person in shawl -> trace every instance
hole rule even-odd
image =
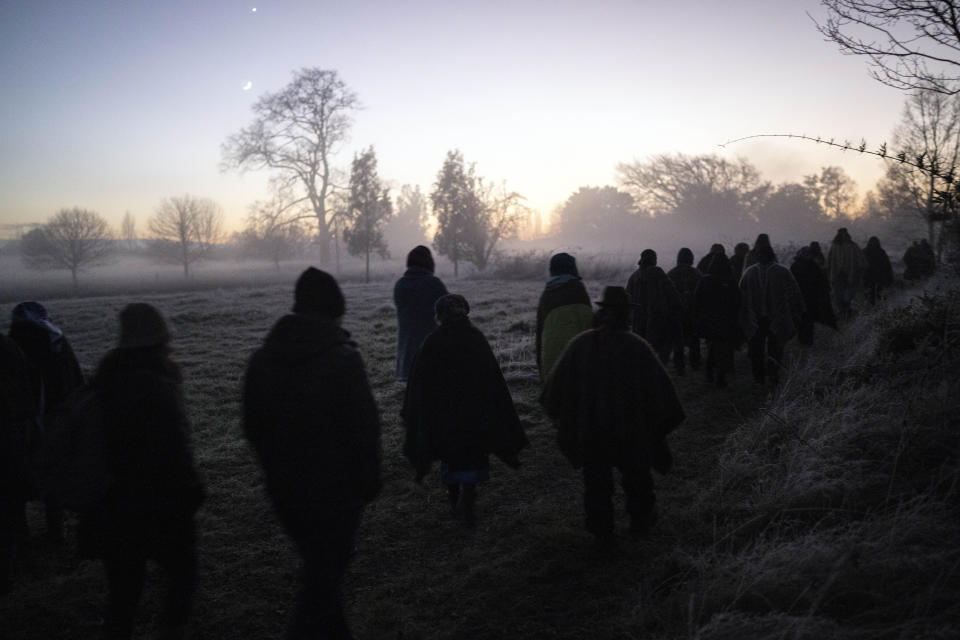
[[[635,333],[645,339],[652,347],[662,362],[667,363],[675,344],[681,338],[682,306],[679,295],[673,283],[663,270],[657,266],[657,253],[651,249],[645,249],[641,254],[637,269],[628,279],[626,290],[636,306],[633,315],[632,326]]]
[[[41,400],[41,414],[44,421],[62,408],[68,397],[84,383],[84,377],[71,345],[61,329],[52,322],[46,308],[38,302],[28,301],[16,305],[12,311],[9,337],[17,344],[36,373],[34,377],[41,384],[35,393]],[[63,510],[55,493],[48,488],[33,487],[33,493],[39,493],[45,504],[47,533],[52,540],[63,541]]]
[[[267,492],[280,521],[302,558],[298,601],[288,633],[288,638],[351,638],[342,605],[341,584],[354,548],[354,539],[366,504],[376,499],[381,487],[380,418],[361,356],[349,333],[340,327],[347,306],[339,285],[330,274],[310,266],[299,277],[295,286],[293,313],[282,316],[268,333],[262,346],[250,357],[243,388],[242,411],[244,434],[258,457],[264,472]]]
[[[866,261],[860,248],[851,238],[846,228],[839,228],[833,240],[827,256],[827,271],[839,315],[843,318],[849,318],[852,314],[852,302],[862,284],[863,277],[866,266]]]
[[[147,560],[153,560],[166,572],[168,583],[160,620],[161,638],[183,638],[192,606],[197,570],[195,513],[206,495],[194,462],[190,442],[190,426],[182,393],[182,376],[178,365],[169,358],[170,331],[159,311],[150,304],[138,303],[127,305],[119,314],[119,342],[101,360],[91,382],[101,398],[105,462],[113,481],[102,504],[80,513],[79,537],[81,555],[102,558],[109,587],[109,600],[104,619],[103,638],[122,639],[133,637],[136,608],[144,586]]]
[[[407,258],[407,270],[394,286],[393,298],[397,313],[397,355],[395,376],[398,381],[406,381],[416,353],[426,336],[437,328],[434,317],[434,302],[448,291],[441,280],[434,275],[435,263],[429,248],[419,244],[409,252]]]
[[[777,258],[773,250],[769,236],[765,233],[759,233],[756,239],[753,248],[749,250],[744,259],[742,272],[759,261],[759,251],[769,249],[773,256],[773,261],[777,263]]]
[[[706,378],[709,383],[715,381],[718,388],[726,388],[727,384],[726,376],[733,372],[734,360],[734,352],[742,341],[739,325],[740,291],[734,278],[729,259],[723,254],[715,254],[712,258],[705,274],[698,284],[694,294],[693,311],[698,334],[704,337],[707,343]]]
[[[874,305],[882,296],[882,291],[893,284],[894,278],[891,262],[886,252],[882,247],[879,240],[876,236],[871,236],[868,241],[863,253],[867,265],[864,274],[864,287],[869,305]]]
[[[701,359],[700,338],[695,326],[693,312],[693,301],[694,293],[702,275],[693,265],[694,257],[692,251],[688,248],[681,248],[678,253],[676,266],[667,273],[678,293],[681,304],[682,321],[681,326],[682,331],[674,345],[673,359],[675,369],[679,375],[683,375],[685,371],[685,347],[689,352],[689,363],[692,369],[699,369]]]
[[[528,443],[497,360],[484,335],[469,320],[469,304],[463,296],[449,293],[436,301],[435,308],[439,328],[427,337],[416,356],[408,383],[401,413],[405,429],[403,452],[414,467],[417,482],[422,481],[435,460],[441,462],[441,481],[447,487],[449,502],[454,513],[461,515],[469,528],[475,525],[476,486],[489,478],[489,456],[491,452],[513,469],[519,466],[518,454]]]
[[[734,254],[730,260],[732,275],[735,281],[739,283],[739,281],[745,268],[745,261],[750,249],[749,245],[743,241],[735,245]]]
[[[539,300],[537,311],[536,338],[536,357],[541,380],[545,379],[568,342],[577,334],[591,327],[593,312],[589,297],[578,273],[575,258],[567,253],[558,253],[551,257],[549,265],[550,277]]]
[[[809,247],[802,247],[797,253],[791,265],[790,270],[800,288],[804,301],[805,310],[798,328],[798,341],[801,345],[808,346],[813,345],[814,333],[814,323],[819,323],[832,328],[837,329],[835,314],[832,307],[830,285],[825,273],[815,261]]]
[[[697,269],[703,276],[708,272],[710,264],[714,255],[719,254],[726,256],[724,245],[716,243],[711,246],[710,251],[701,258],[697,265]]]
[[[741,295],[740,324],[748,343],[748,351],[751,362],[754,380],[761,384],[767,381],[777,384],[782,366],[784,346],[796,334],[805,309],[802,293],[790,270],[777,263],[771,247],[761,247],[757,253],[758,262],[745,270],[739,284]]]
[[[665,437],[684,420],[685,415],[669,376],[648,343],[630,330],[631,300],[624,287],[605,287],[594,328],[577,336],[568,346],[547,379],[540,401],[546,413],[555,422],[560,450],[575,468],[582,469],[584,481],[584,504],[587,528],[604,547],[614,543],[613,468],[618,469],[625,496],[631,532],[646,533],[656,519],[656,499],[651,467],[662,473],[669,470],[672,461]]]

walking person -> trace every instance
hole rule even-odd
[[[851,238],[846,228],[839,228],[833,240],[827,256],[827,269],[831,287],[838,313],[841,318],[848,319],[853,315],[852,303],[862,284],[863,275],[867,265],[866,261],[860,248]]]
[[[614,487],[613,470],[618,469],[625,496],[631,533],[645,534],[657,519],[656,499],[651,467],[664,474],[672,463],[665,437],[682,422],[685,416],[673,385],[662,364],[648,343],[630,330],[631,300],[623,287],[606,287],[597,314],[596,327],[577,336],[569,345],[548,378],[540,400],[547,414],[555,422],[560,450],[575,468],[582,469],[584,481],[584,504],[587,528],[596,538],[601,549],[608,549],[616,545],[615,514],[612,498]]]
[[[633,331],[647,341],[663,363],[668,362],[675,344],[681,335],[682,307],[679,295],[673,283],[663,270],[657,266],[657,253],[651,249],[645,249],[641,254],[637,270],[630,276],[626,288],[628,294],[635,304],[632,321]]]
[[[434,461],[441,462],[441,481],[446,487],[452,512],[462,517],[468,527],[474,527],[477,485],[489,479],[489,455],[494,454],[510,467],[517,468],[519,464],[518,454],[528,443],[497,360],[484,335],[469,320],[470,305],[462,295],[449,294],[438,299],[435,306],[439,328],[427,337],[417,354],[408,383],[401,414],[405,427],[404,454],[414,467],[416,482],[422,481]]]
[[[698,334],[704,337],[707,343],[706,378],[708,382],[715,382],[718,388],[727,388],[727,376],[733,372],[734,362],[734,352],[742,341],[739,323],[740,291],[734,278],[730,260],[723,254],[716,254],[712,257],[705,274],[698,284],[694,294],[693,311]]]
[[[378,412],[361,357],[349,333],[340,327],[346,309],[345,299],[333,276],[311,266],[299,276],[295,288],[293,312],[280,318],[251,357],[246,372],[242,397],[244,434],[258,456],[264,472],[267,491],[281,524],[294,542],[302,560],[300,593],[287,638],[295,639],[318,638],[351,639],[341,600],[341,588],[364,507],[380,490],[380,428]]]
[[[871,236],[868,241],[863,253],[866,263],[866,267],[863,278],[867,301],[870,305],[874,305],[882,296],[884,290],[892,286],[894,279],[893,270],[889,257],[876,236]]]
[[[575,257],[566,253],[558,253],[551,257],[549,265],[550,277],[540,298],[537,309],[536,342],[536,357],[541,380],[545,380],[549,372],[567,344],[573,337],[591,326],[593,312],[589,297],[578,272]]]
[[[185,412],[180,367],[170,359],[170,333],[160,312],[148,303],[129,304],[119,313],[119,342],[101,360],[91,381],[101,400],[106,467],[113,481],[103,504],[80,514],[80,554],[103,559],[109,587],[109,602],[104,620],[104,638],[128,639],[133,636],[135,611],[143,589],[147,560],[156,561],[167,575],[168,584],[160,622],[162,639],[184,638],[192,607],[197,571],[195,514],[204,498],[204,490],[195,466],[190,443],[190,424]]]
[[[701,359],[700,340],[694,321],[693,306],[694,293],[703,275],[693,265],[694,257],[692,251],[688,248],[681,248],[678,253],[676,266],[667,273],[678,293],[681,305],[681,331],[674,345],[673,361],[675,369],[679,375],[684,375],[686,358],[688,357],[691,368],[695,370],[699,369]]]
[[[407,269],[403,275],[394,285],[393,298],[397,314],[397,358],[395,376],[398,381],[406,381],[416,353],[426,336],[437,328],[434,317],[434,302],[448,292],[444,284],[434,273],[435,265],[430,249],[419,244],[409,252],[406,261]]]
[[[806,346],[812,346],[814,338],[815,323],[819,323],[832,328],[837,329],[836,318],[832,307],[830,285],[825,273],[815,261],[812,253],[808,247],[802,247],[797,253],[791,265],[790,270],[800,288],[804,302],[804,311],[798,329],[797,339],[800,344]]]

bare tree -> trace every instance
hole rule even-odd
[[[103,263],[114,251],[114,241],[106,220],[95,212],[76,207],[60,210],[46,224],[24,235],[21,241],[21,250],[25,264],[33,268],[68,269],[71,273],[74,290],[78,289],[78,272],[86,267]]]
[[[273,198],[267,202],[258,201],[251,205],[246,227],[236,237],[240,244],[243,257],[259,257],[271,260],[278,270],[282,260],[292,257],[301,252],[308,242],[309,234],[305,224],[306,220],[313,217],[311,212],[303,212],[303,203],[295,204],[288,193],[282,189],[276,191]]]
[[[389,190],[383,187],[377,171],[377,162],[373,146],[353,159],[349,191],[349,223],[343,234],[350,255],[365,255],[365,283],[370,281],[370,255],[374,252],[385,258],[389,255],[382,231],[383,222],[392,215],[392,201],[389,195]]]
[[[208,257],[215,246],[222,239],[222,213],[218,205],[209,199],[186,195],[164,199],[147,225],[154,237],[151,243],[153,252],[158,258],[180,264],[183,268],[185,277],[189,277],[192,265]]]
[[[836,220],[852,217],[857,199],[856,182],[840,167],[836,166],[822,167],[820,174],[809,175],[804,178],[804,186],[813,193],[825,214]]]
[[[516,236],[521,221],[529,216],[530,209],[524,204],[526,198],[519,193],[508,190],[505,182],[497,185],[478,179],[477,185],[478,193],[482,205],[477,227],[470,240],[470,250],[467,257],[481,270],[486,268],[499,242]]]
[[[121,225],[120,235],[124,250],[132,252],[136,250],[138,241],[136,231],[135,218],[131,215],[129,211],[126,211],[123,219]]]
[[[952,95],[960,91],[960,5],[953,0],[822,0],[821,4],[826,8],[828,15],[825,21],[816,23],[819,30],[828,40],[836,43],[844,54],[865,56],[871,68],[871,75],[880,82],[902,90],[926,90]]]
[[[304,68],[294,74],[293,80],[279,92],[262,96],[253,106],[254,122],[229,138],[222,146],[222,169],[254,170],[267,169],[277,171],[289,186],[297,186],[304,201],[308,202],[317,219],[321,259],[324,264],[329,263],[331,238],[333,231],[328,199],[334,189],[332,159],[347,136],[351,123],[351,113],[360,108],[358,99],[339,77],[336,71],[316,68]]]

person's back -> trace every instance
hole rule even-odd
[[[629,296],[636,306],[633,315],[633,331],[649,342],[663,362],[667,361],[679,331],[682,318],[682,305],[675,286],[663,270],[656,265],[656,254],[652,249],[643,250],[637,269],[629,278],[626,289]]]
[[[23,352],[29,363],[37,369],[43,382],[43,394],[44,406],[47,411],[55,408],[64,402],[71,392],[80,387],[84,381],[80,367],[69,341],[60,329],[51,322],[47,311],[40,303],[30,301],[18,304],[13,309],[9,334]]]
[[[397,358],[395,376],[400,381],[406,380],[413,362],[417,350],[427,335],[437,328],[433,313],[433,306],[436,300],[447,293],[447,289],[441,280],[434,275],[435,264],[429,249],[423,246],[418,246],[409,252],[407,259],[407,269],[404,274],[394,285],[393,298],[397,313]]]
[[[550,257],[550,277],[539,300],[537,311],[536,340],[536,357],[541,379],[545,379],[567,344],[574,336],[590,327],[593,315],[590,301],[577,269],[574,257],[563,252]]]
[[[862,252],[866,262],[863,279],[869,302],[874,304],[881,294],[882,290],[892,285],[894,279],[892,267],[888,256],[876,236],[871,236]]]

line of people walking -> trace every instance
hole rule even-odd
[[[667,474],[673,464],[667,437],[686,418],[666,366],[672,359],[677,375],[701,367],[700,339],[706,340],[706,379],[724,388],[732,371],[734,351],[747,342],[755,380],[775,382],[781,373],[783,345],[796,334],[805,345],[813,341],[813,322],[835,326],[830,296],[844,314],[859,287],[868,282],[874,301],[893,280],[886,255],[872,237],[863,255],[842,228],[824,261],[816,242],[800,250],[789,269],[779,264],[768,237],[762,233],[752,248],[739,243],[730,259],[718,243],[695,266],[692,250],[681,249],[669,273],[657,266],[657,252],[647,248],[625,286],[606,286],[595,312],[572,255],[560,253],[551,257],[547,282],[537,307],[535,341],[543,410],[556,423],[559,450],[583,474],[585,523],[601,548],[615,547],[614,468],[620,475],[632,532],[643,536],[658,519],[652,470]],[[170,578],[160,627],[164,638],[183,637],[191,609],[197,572],[195,515],[206,495],[194,461],[179,367],[170,358],[170,332],[159,309],[144,303],[130,304],[119,313],[119,338],[86,384],[66,337],[37,302],[16,306],[9,338],[0,335],[0,398],[4,429],[0,545],[4,590],[9,589],[10,569],[25,528],[24,505],[30,496],[45,499],[49,536],[62,538],[63,511],[55,483],[31,482],[27,462],[37,451],[49,466],[96,466],[110,481],[91,506],[79,509],[80,553],[103,561],[109,589],[103,637],[130,638],[148,559],[157,562]],[[262,464],[269,501],[302,558],[301,591],[287,637],[351,638],[341,602],[340,587],[364,508],[381,490],[380,416],[359,348],[341,324],[348,305],[333,276],[311,266],[295,282],[293,311],[279,319],[249,360],[242,390],[242,431]],[[398,324],[395,378],[406,387],[400,416],[405,434],[402,450],[420,483],[436,461],[452,513],[468,527],[476,526],[478,487],[491,476],[490,455],[516,469],[528,441],[497,359],[484,334],[470,321],[470,302],[437,279],[430,249],[420,246],[408,253],[407,270],[393,288]],[[80,426],[95,437],[77,438]]]

